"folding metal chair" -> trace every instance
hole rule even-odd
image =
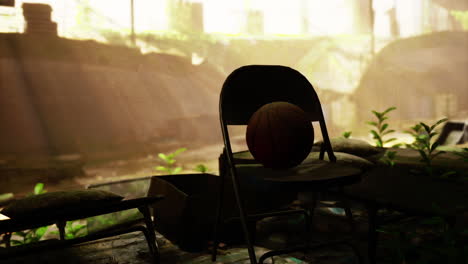
[[[216,260],[219,227],[223,219],[223,197],[224,179],[227,174],[231,176],[239,212],[239,216],[247,245],[250,260],[251,264],[256,264],[257,260],[252,239],[253,235],[249,227],[249,221],[270,216],[298,213],[298,211],[280,210],[264,213],[247,212],[245,198],[241,189],[248,184],[269,187],[261,190],[274,190],[275,197],[281,191],[311,192],[315,193],[325,191],[331,188],[339,188],[359,181],[362,173],[361,169],[337,162],[331,146],[319,98],[310,82],[299,72],[289,67],[272,65],[249,65],[237,69],[228,76],[222,88],[219,105],[220,120],[224,143],[224,148],[220,158],[220,194],[215,228],[212,261]],[[229,134],[228,126],[241,125],[247,125],[250,118],[262,105],[277,101],[285,101],[299,106],[307,115],[311,122],[318,122],[322,133],[323,141],[320,151],[319,159],[312,159],[308,158],[296,167],[286,170],[275,170],[263,167],[246,151],[233,153]],[[262,263],[266,258],[282,254],[311,249],[308,238],[304,245],[278,250],[273,250],[263,254],[257,262]],[[351,245],[361,263],[361,256],[355,247]],[[323,160],[326,151],[329,161]],[[314,202],[309,209],[313,211],[315,207]],[[335,243],[313,246],[335,245]]]

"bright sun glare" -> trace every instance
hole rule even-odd
[[[352,27],[353,10],[351,1],[345,0],[312,1],[302,0],[291,0],[287,1],[277,0],[195,0],[186,2],[198,2],[203,4],[204,20],[204,32],[209,33],[216,33],[232,35],[241,35],[245,33],[246,10],[253,10],[262,11],[265,35],[288,36],[297,36],[303,34],[303,24],[307,23],[310,34],[318,35],[341,34],[350,34]],[[79,4],[87,4],[91,7],[92,15],[106,17],[95,24],[96,28],[105,26],[114,30],[129,30],[131,23],[130,0],[100,0],[96,1],[76,0],[29,0],[25,1],[17,1],[18,8],[23,2],[34,3],[45,3],[53,6],[53,20],[58,23],[60,35],[68,36],[71,30],[75,30],[81,26],[76,20]],[[143,32],[147,31],[154,32],[169,30],[167,6],[171,0],[134,0],[134,27],[137,32]]]
[[[247,24],[252,11],[259,14],[262,26],[262,37],[294,37],[336,35],[352,35],[356,16],[368,10],[356,10],[355,1],[345,0],[229,0],[182,0],[186,3],[201,3],[203,7],[203,29],[205,33],[211,33],[237,37],[249,37],[254,33],[247,31]],[[88,38],[101,40],[98,31],[103,29],[128,34],[131,30],[131,0],[16,0],[17,31],[22,33],[24,24],[21,7],[22,3],[43,3],[51,5],[53,9],[52,18],[58,25],[58,32],[60,36],[72,38]],[[375,23],[374,32],[377,36],[386,36],[390,35],[389,26],[388,11],[393,8],[397,9],[399,22],[406,25],[401,28],[401,36],[409,36],[419,32],[422,27],[422,19],[413,19],[422,15],[422,0],[374,0]],[[162,33],[170,31],[170,16],[178,16],[177,12],[170,14],[168,5],[178,0],[133,0],[134,6],[134,29],[136,33]],[[79,18],[85,12],[90,22],[87,26]]]

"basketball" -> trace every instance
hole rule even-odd
[[[247,145],[249,150],[257,162],[261,163],[264,167],[276,169],[286,169],[294,167],[300,164],[310,153],[314,139],[314,133],[312,125],[304,111],[299,107],[293,104],[286,102],[273,102],[260,107],[251,117],[247,125],[246,136]]]

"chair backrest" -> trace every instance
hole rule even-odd
[[[299,72],[289,67],[276,65],[249,65],[238,68],[228,76],[223,85],[220,97],[220,118],[225,145],[230,152],[230,144],[227,129],[227,125],[247,125],[250,118],[260,107],[268,103],[279,101],[284,101],[297,105],[305,111],[311,122],[314,121],[319,121],[323,138],[325,150],[327,150],[330,160],[335,160],[329,139],[321,106],[319,99],[311,83]]]
[[[323,120],[323,116],[319,99],[310,82],[299,72],[289,67],[272,65],[249,65],[237,69],[230,74],[225,81],[221,92],[220,103],[221,118],[229,125],[246,125],[253,113],[265,104],[277,101],[285,101],[296,105],[302,108],[308,115],[311,121],[316,121]]]

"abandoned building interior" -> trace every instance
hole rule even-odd
[[[113,264],[207,264],[256,263],[349,264],[353,263],[412,264],[468,264],[468,0],[0,0],[0,264],[26,263]]]

